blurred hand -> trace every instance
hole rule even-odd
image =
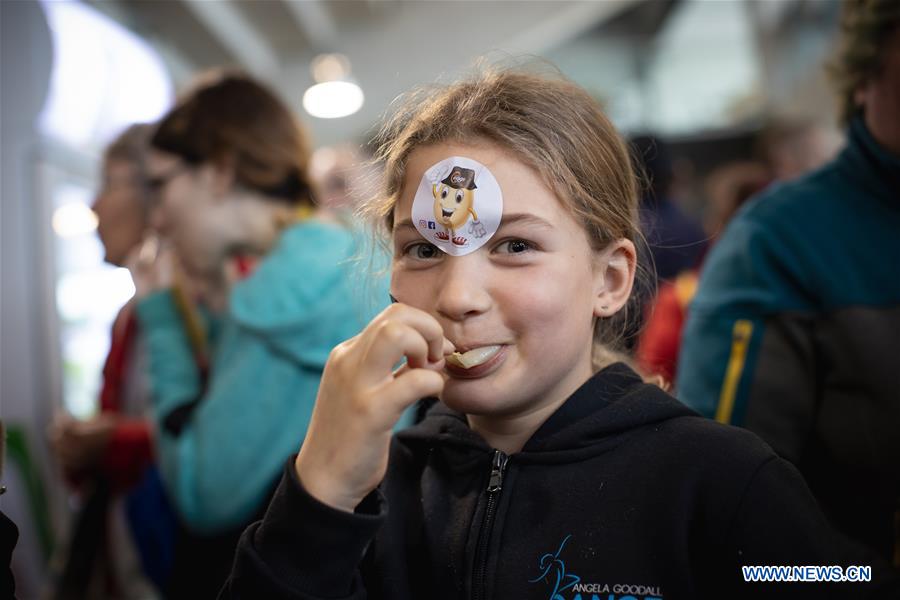
[[[93,469],[100,463],[118,421],[117,415],[102,414],[87,420],[75,419],[67,414],[61,414],[56,416],[48,429],[51,449],[65,472],[72,473],[81,472]]]
[[[421,398],[438,395],[444,388],[444,357],[454,351],[452,343],[444,337],[442,328],[436,319],[423,311],[398,303],[385,309],[358,335],[337,346],[332,352],[325,367],[309,428],[295,463],[299,478],[307,492],[327,505],[350,512],[383,480],[387,469],[389,446],[394,427],[404,410]],[[394,373],[393,368],[404,356],[408,363]]]

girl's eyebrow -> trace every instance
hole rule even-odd
[[[528,213],[513,213],[502,215],[500,226],[502,228],[503,226],[517,224],[529,225],[547,229],[554,229],[554,226],[546,220],[538,216]]]
[[[411,218],[407,218],[395,223],[392,229],[392,233],[396,233],[400,229],[416,229]]]

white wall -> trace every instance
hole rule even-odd
[[[48,322],[46,301],[53,298],[47,235],[44,226],[45,208],[38,203],[36,166],[40,149],[35,123],[48,89],[52,58],[50,35],[40,6],[35,2],[0,2],[2,56],[0,118],[2,146],[0,213],[0,327],[0,415],[8,427],[18,427],[26,432],[33,457],[45,483],[50,481],[44,437],[44,427],[52,407],[53,386],[46,359],[54,343]],[[19,598],[36,597],[43,563],[24,482],[13,469],[3,477],[9,492],[0,498],[0,508],[20,527],[20,542],[13,556]]]

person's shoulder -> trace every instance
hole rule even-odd
[[[807,174],[791,180],[775,182],[756,196],[736,217],[742,219],[767,225],[786,221],[791,222],[798,212],[809,217],[812,210],[820,211],[832,203],[844,201],[848,183],[837,161],[833,161],[820,168]]]
[[[671,458],[700,466],[711,473],[719,473],[744,471],[748,473],[777,456],[770,446],[754,433],[745,429],[719,423],[714,420],[699,416],[683,416],[666,421],[659,429],[658,433],[664,437],[664,443],[678,451],[668,454]]]
[[[828,249],[830,240],[840,232],[836,222],[846,221],[845,216],[849,208],[846,191],[835,181],[839,175],[837,166],[833,163],[796,180],[773,184],[743,207],[727,226],[705,261],[698,291],[692,302],[692,310],[709,310],[726,306],[765,313],[786,309],[806,309],[822,270],[821,249]]]
[[[653,476],[659,483],[678,490],[674,497],[684,499],[712,515],[724,528],[751,488],[757,485],[761,473],[769,472],[773,466],[784,465],[784,461],[758,436],[747,430],[721,424],[713,420],[697,416],[673,419],[666,422],[655,432],[657,449],[653,466]],[[768,482],[776,487],[787,485],[780,470],[775,482]]]

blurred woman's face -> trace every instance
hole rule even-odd
[[[147,225],[145,199],[146,190],[142,189],[142,182],[134,164],[124,159],[111,158],[106,160],[103,166],[103,183],[94,203],[93,209],[98,219],[97,231],[105,250],[105,260],[114,265],[123,266],[130,251],[140,243]]]
[[[148,158],[148,181],[158,195],[158,205],[152,215],[152,225],[161,235],[172,243],[182,265],[189,274],[198,276],[211,275],[218,272],[225,258],[228,244],[226,233],[230,228],[226,200],[215,190],[215,169],[210,165],[193,166],[174,155],[152,149]]]

